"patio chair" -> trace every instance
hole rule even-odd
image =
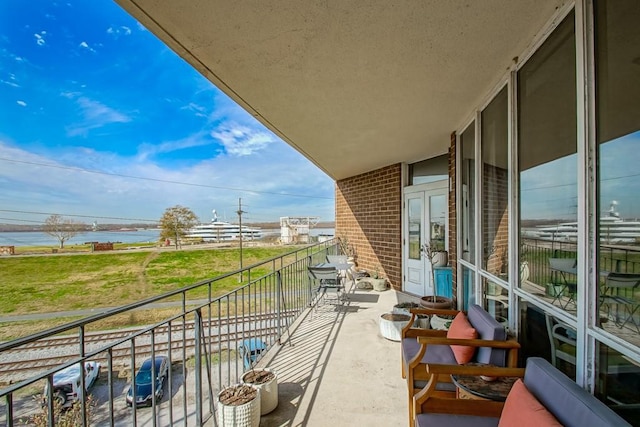
[[[606,277],[603,291],[600,296],[601,307],[606,311],[608,317],[613,317],[616,325],[621,329],[628,323],[633,324],[639,334],[640,332],[640,326],[634,317],[640,306],[640,301],[634,298],[636,292],[640,287],[640,274],[610,272]],[[611,315],[611,306],[615,304],[617,308],[615,316]],[[622,317],[618,311],[622,306]]]
[[[561,360],[570,364],[575,368],[576,364],[576,332],[574,328],[545,313],[546,326],[551,348],[551,362],[556,368],[561,369],[558,362]]]
[[[413,396],[430,383],[435,395],[451,398],[455,396],[455,387],[451,382],[450,376],[441,376],[435,379],[425,369],[427,364],[459,365],[458,357],[454,352],[459,351],[461,346],[467,347],[471,354],[469,362],[489,364],[502,367],[516,367],[520,345],[517,341],[508,339],[505,328],[485,310],[477,304],[472,304],[466,316],[470,325],[475,331],[476,338],[454,338],[452,333],[453,323],[449,331],[428,330],[412,328],[413,318],[409,321],[407,327],[403,328],[401,341],[402,371],[403,377],[406,378],[409,398],[409,422],[412,427],[414,422],[413,405]],[[412,315],[419,314],[451,314],[458,315],[459,311],[455,310],[411,309]]]
[[[341,304],[344,299],[344,285],[336,267],[326,267],[308,266],[308,275],[316,287],[317,293],[320,295],[318,299],[318,305],[326,296],[327,292],[334,292],[336,295],[336,301]]]
[[[253,365],[257,360],[260,354],[267,349],[267,345],[261,340],[257,338],[251,338],[243,340],[241,345],[238,346],[238,351],[243,361],[243,366],[245,371],[251,369]]]

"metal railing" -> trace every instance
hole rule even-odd
[[[314,302],[317,296],[308,279],[307,266],[325,261],[327,255],[341,253],[337,240],[330,240],[168,293],[114,309],[22,338],[0,344],[0,365],[14,363],[15,368],[0,373],[0,378],[7,386],[0,389],[0,425],[57,425],[78,415],[77,425],[203,425],[214,416],[216,409],[215,397],[223,387],[237,383],[246,366],[246,354],[242,355],[243,343],[258,343],[266,351],[286,338],[289,326]],[[169,367],[166,375],[160,379],[163,393],[151,393],[147,402],[151,410],[137,411],[136,373],[145,359],[158,357],[165,356]],[[54,375],[66,368],[78,366],[83,370],[88,361],[99,363],[101,372],[87,394],[83,392],[90,385],[84,375],[78,375],[77,385],[66,398],[68,403],[77,398],[71,409],[61,409],[60,404],[65,398],[58,395],[54,386]],[[174,312],[156,323],[136,329],[109,331],[99,330],[106,319],[125,316],[133,318],[139,310],[155,311],[160,308]],[[235,290],[216,296],[215,286],[223,280],[236,275],[244,279]],[[265,354],[255,350],[249,357],[250,365],[256,362]],[[152,379],[160,374],[152,363]],[[126,396],[130,387],[132,391],[130,408]],[[37,355],[48,352],[56,353],[39,359]],[[38,359],[39,366],[24,367]],[[201,299],[204,288],[208,298]],[[199,299],[189,298],[195,294]]]

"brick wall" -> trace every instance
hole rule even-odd
[[[484,163],[483,170],[483,184],[482,189],[483,205],[483,223],[482,227],[484,244],[483,251],[483,267],[489,272],[496,275],[508,272],[508,174],[506,169]]]
[[[382,275],[388,279],[394,289],[401,290],[402,284],[402,264],[401,215],[402,193],[401,164],[395,164],[370,172],[341,180],[336,183],[336,237],[347,238],[349,243],[355,247],[357,252],[357,266],[369,270],[375,270],[378,265]]]

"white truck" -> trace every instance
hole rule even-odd
[[[64,407],[70,406],[82,397],[81,390],[81,372],[82,366],[80,363],[70,366],[57,372],[53,376],[53,397],[54,401]],[[85,377],[85,390],[87,391],[95,382],[99,376],[100,370],[100,364],[96,362],[88,361],[84,363]],[[48,395],[48,384],[46,384],[44,393],[45,399]]]

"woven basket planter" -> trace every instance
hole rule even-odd
[[[407,315],[403,314],[385,313],[380,316],[379,324],[380,332],[383,337],[392,341],[401,341],[401,332],[403,328],[407,325],[411,318]]]
[[[278,406],[278,389],[277,374],[269,369],[254,369],[256,370],[251,370],[244,373],[241,378],[241,382],[245,384],[250,384],[260,389],[260,393],[261,407],[260,414],[263,415],[270,413]],[[269,374],[270,379],[268,381],[260,383],[250,381],[255,372],[259,375]]]
[[[226,388],[219,393],[217,397],[218,405],[218,426],[223,427],[259,427],[261,406],[260,391],[257,387],[247,384],[243,384]],[[237,405],[231,404],[226,404],[221,401],[222,397],[231,390],[236,390],[241,387],[246,387],[253,388],[256,392],[252,400]]]

